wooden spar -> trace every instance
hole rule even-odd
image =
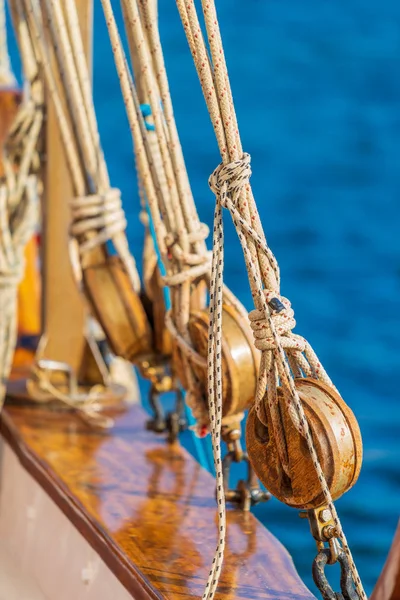
[[[116,426],[108,433],[90,430],[72,413],[44,406],[6,406],[3,412],[2,434],[7,443],[4,449],[1,488],[3,494],[12,494],[16,486],[22,493],[14,494],[17,506],[0,498],[0,535],[11,547],[10,554],[24,552],[24,565],[27,576],[33,571],[47,598],[86,598],[108,600],[112,597],[146,599],[190,600],[201,596],[216,542],[214,479],[178,444],[167,445],[145,429],[146,414],[136,405],[116,417]],[[286,550],[250,513],[230,509],[227,513],[228,525],[226,559],[217,596],[218,600],[316,600],[300,579]],[[81,578],[89,563],[93,565],[93,578],[87,588]],[[118,591],[100,584],[111,576],[119,582]],[[62,594],[58,595],[58,587],[62,581]]]

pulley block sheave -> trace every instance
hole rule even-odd
[[[152,331],[140,297],[133,289],[127,273],[120,258],[116,256],[109,256],[105,250],[99,248],[90,253],[90,261],[86,259],[82,266],[82,283],[84,292],[93,313],[102,327],[112,350],[116,355],[134,363],[138,356],[151,353],[152,347]]]
[[[271,414],[266,410],[267,425],[263,424],[258,417],[254,406],[250,411],[246,428],[246,439],[249,458],[260,480],[274,496],[287,505],[302,509],[318,508],[325,500],[321,486],[305,437],[297,429],[290,415],[282,390],[278,388],[277,400],[281,433],[287,459],[283,466],[278,446],[278,437],[272,423]],[[358,423],[353,413],[334,389],[317,380],[298,378],[295,383],[307,420],[315,449],[333,499],[337,499],[355,484],[358,478],[362,461],[362,442]]]
[[[254,400],[260,356],[258,351],[254,348],[252,331],[248,323],[235,307],[229,304],[224,304],[222,320],[222,367],[223,389],[223,418],[237,414],[248,408]],[[207,357],[208,338],[209,316],[207,311],[196,311],[191,314],[189,322],[189,330],[193,346],[201,356]],[[207,398],[207,367],[194,365],[195,372],[205,391],[203,398]]]

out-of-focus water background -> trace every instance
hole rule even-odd
[[[358,485],[336,503],[368,594],[380,573],[399,517],[400,475],[399,447],[400,415],[397,380],[400,375],[399,326],[400,262],[400,214],[398,198],[400,187],[400,3],[395,0],[334,0],[218,0],[217,5],[244,149],[252,155],[252,184],[268,240],[281,266],[282,293],[292,301],[298,325],[296,330],[310,340],[341,393],[358,417],[364,439],[364,462]],[[161,33],[177,121],[190,178],[201,219],[211,225],[215,200],[207,185],[208,176],[221,160],[174,0],[159,1]],[[139,207],[130,134],[100,6],[95,5],[94,88],[100,131],[113,185],[121,187],[128,217],[130,245],[138,258],[141,254],[143,231],[138,219]],[[303,579],[313,590],[309,568],[316,551],[306,522],[299,519],[296,512],[273,500],[255,509],[256,516],[287,546]],[[230,220],[226,218],[226,282],[250,310],[252,304],[241,250]]]

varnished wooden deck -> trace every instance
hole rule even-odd
[[[170,447],[144,428],[145,415],[140,407],[134,406],[116,418],[116,426],[111,433],[93,432],[72,414],[41,407],[7,405],[2,416],[2,433],[27,471],[34,477],[96,551],[134,598],[200,599],[215,549],[216,539],[214,481],[185,450],[178,446]],[[221,599],[292,600],[314,598],[299,579],[289,555],[280,544],[253,516],[230,510],[228,514],[228,538],[225,564],[217,597]]]

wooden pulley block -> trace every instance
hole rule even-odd
[[[249,459],[258,477],[272,494],[287,505],[302,509],[318,508],[325,500],[317,474],[305,439],[296,429],[290,416],[281,390],[278,388],[278,412],[280,416],[287,450],[288,462],[287,473],[283,468],[279,455],[270,415],[267,410],[267,428],[258,418],[254,407],[250,410],[246,426],[246,442]],[[355,484],[358,478],[362,461],[362,442],[359,427],[355,416],[335,390],[319,381],[299,378],[295,381],[321,466],[333,499],[337,499]]]
[[[173,340],[172,345],[172,356],[171,361],[173,368],[174,374],[175,372],[179,380],[181,385],[184,390],[188,390],[189,386],[189,382],[186,374],[186,370],[184,365],[184,361],[182,357],[182,352],[176,343]]]
[[[208,286],[206,281],[199,279],[196,283],[192,284],[192,288],[190,302],[191,313],[196,313],[204,310],[207,302]],[[189,383],[186,374],[186,370],[184,365],[184,361],[182,357],[182,352],[179,348],[176,342],[172,338],[172,363],[174,371],[179,378],[182,388],[188,391]],[[201,376],[203,380],[203,372]]]
[[[234,415],[248,408],[254,399],[256,387],[260,355],[253,343],[253,335],[249,324],[243,317],[232,305],[224,304],[222,320],[222,365],[223,387],[223,417]],[[209,317],[208,311],[198,311],[191,314],[189,322],[189,330],[193,346],[201,356],[207,357]],[[192,365],[205,390],[207,390],[207,369],[196,365]]]
[[[151,277],[147,283],[147,293],[150,299],[150,309],[153,333],[153,345],[154,351],[163,355],[164,356],[170,356],[172,353],[172,343],[171,336],[165,324],[166,308],[163,287],[163,281],[158,266],[156,266]]]
[[[134,363],[142,356],[152,352],[152,331],[140,297],[133,289],[120,257],[110,256],[101,249],[96,249],[95,253],[91,255],[90,263],[82,266],[82,284],[84,292],[94,316],[96,317],[104,331],[112,351],[116,355]]]

